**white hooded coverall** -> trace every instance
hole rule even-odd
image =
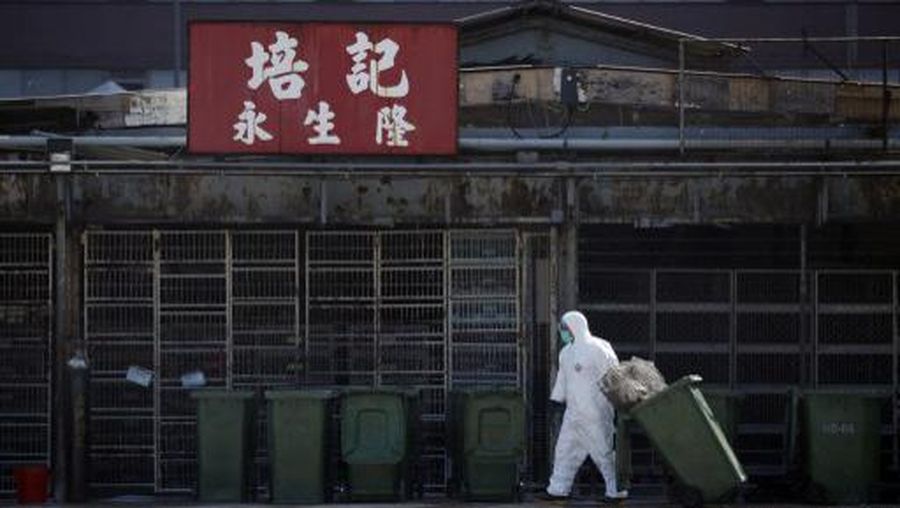
[[[552,496],[568,496],[577,471],[589,454],[602,474],[606,487],[606,496],[614,498],[626,495],[618,491],[614,450],[614,409],[601,391],[601,379],[610,367],[618,364],[618,359],[609,342],[591,335],[586,318],[579,312],[571,311],[562,316],[562,324],[568,328],[574,337],[574,341],[563,347],[559,354],[559,366],[556,380],[550,399],[567,405],[556,445],[553,471],[547,491]]]

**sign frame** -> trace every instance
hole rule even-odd
[[[460,83],[459,60],[459,38],[458,25],[452,22],[440,22],[366,21],[362,22],[330,20],[258,19],[249,20],[245,19],[219,20],[215,19],[193,19],[188,22],[187,53],[188,57],[186,150],[188,154],[221,157],[248,156],[298,157],[362,156],[369,157],[389,157],[456,156],[459,151],[459,89]],[[413,27],[417,28],[438,27],[452,30],[452,61],[448,62],[453,76],[452,85],[447,87],[450,96],[447,100],[452,104],[442,122],[448,123],[451,134],[447,135],[447,148],[440,150],[404,150],[400,149],[370,150],[323,151],[261,150],[240,150],[232,151],[213,148],[199,148],[193,141],[192,131],[196,128],[192,123],[192,86],[196,82],[194,77],[195,67],[192,63],[193,41],[195,27],[206,25],[279,25],[290,26],[309,25],[353,27],[363,29],[401,27]]]

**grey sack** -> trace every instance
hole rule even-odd
[[[602,391],[608,399],[617,410],[627,410],[642,401],[665,389],[667,385],[664,378],[652,362],[633,356],[631,359],[609,369],[602,379]]]

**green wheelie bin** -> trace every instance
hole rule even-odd
[[[350,390],[343,393],[341,401],[341,458],[346,467],[349,495],[353,501],[397,501],[407,499],[412,492],[414,477],[412,468],[416,460],[416,449],[414,445],[415,423],[417,419],[417,393],[406,390],[379,389],[375,390]]]
[[[251,475],[255,451],[256,398],[253,392],[216,389],[199,389],[191,392],[191,397],[197,401],[198,457],[199,466],[198,477],[198,499],[203,502],[237,503],[250,500],[252,489]]]
[[[627,412],[621,411],[617,411],[616,418],[615,445],[616,472],[617,478],[617,485],[619,489],[629,490],[633,487],[631,481],[633,472],[632,463],[631,434],[631,429],[633,425],[633,421]]]
[[[322,504],[330,499],[330,478],[328,464],[330,427],[332,423],[332,403],[336,394],[327,390],[274,390],[265,392],[268,403],[268,453],[271,470],[270,481],[271,502],[294,504]]]
[[[466,500],[477,501],[514,500],[519,498],[519,473],[525,450],[525,411],[522,394],[519,390],[499,388],[470,388],[451,392],[451,418],[449,424],[452,465],[451,494],[457,494]]]
[[[741,396],[725,389],[719,389],[703,388],[701,391],[715,418],[729,443],[733,445],[737,436],[737,427],[739,407]]]
[[[702,379],[697,375],[683,377],[661,392],[633,407],[628,414],[643,428],[652,444],[661,454],[675,477],[677,490],[675,497],[685,505],[696,506],[709,502],[725,501],[735,496],[747,478],[743,469],[698,387]]]
[[[848,504],[856,504],[871,501],[872,489],[879,480],[880,465],[879,460],[881,419],[880,415],[881,405],[886,395],[832,390],[809,390],[802,393],[800,407],[800,440],[802,452],[801,458],[807,482],[804,493],[809,501]]]

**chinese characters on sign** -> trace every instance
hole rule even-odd
[[[271,53],[266,53],[260,43],[256,41],[251,42],[252,55],[245,60],[246,65],[252,69],[252,76],[247,82],[247,86],[255,91],[261,84],[268,80],[273,94],[278,100],[296,99],[301,96],[305,83],[300,73],[308,70],[309,65],[301,60],[294,61],[296,54],[297,40],[288,36],[285,32],[276,31],[276,41],[268,47]],[[267,62],[272,65],[266,66]]]
[[[309,69],[309,65],[300,59],[294,62],[298,41],[284,32],[276,31],[276,42],[268,46],[271,53],[266,53],[258,41],[251,41],[252,55],[244,61],[252,70],[252,76],[247,82],[248,87],[256,91],[267,79],[274,97],[279,100],[296,99],[301,97],[305,82],[299,73]],[[356,42],[345,49],[353,58],[352,74],[345,76],[351,93],[358,94],[368,89],[378,97],[399,98],[405,97],[410,90],[406,72],[402,71],[401,80],[397,85],[386,87],[379,83],[380,73],[393,67],[400,45],[387,37],[373,46],[364,32],[356,32]],[[405,119],[406,107],[395,104],[377,111],[375,143],[381,145],[385,139],[388,146],[409,146],[404,134],[416,128]],[[251,102],[244,102],[244,111],[238,115],[239,122],[233,125],[236,131],[235,138],[250,146],[257,138],[261,141],[270,141],[274,138],[258,126],[266,119],[265,113],[254,113],[255,105]],[[307,139],[310,144],[340,144],[340,139],[331,133],[335,126],[331,121],[336,117],[327,102],[319,101],[318,112],[310,110],[303,122],[304,126],[315,125],[316,137]],[[371,59],[368,66],[364,64],[368,52],[373,51],[382,56],[377,60]]]
[[[403,97],[408,94],[409,86],[406,72],[402,71],[401,80],[397,85],[390,87],[384,87],[379,84],[379,73],[394,67],[395,58],[400,48],[396,42],[388,38],[382,40],[373,47],[368,37],[364,32],[356,32],[356,42],[345,49],[352,56],[354,64],[351,69],[351,74],[347,74],[347,82],[353,94],[359,94],[368,88],[373,93],[381,97]],[[376,54],[383,55],[377,60],[371,59],[368,66],[363,63],[367,57],[367,52],[374,50]]]
[[[237,132],[233,139],[238,140],[247,145],[252,145],[258,137],[262,141],[268,141],[272,139],[272,135],[262,129],[259,125],[266,120],[267,116],[263,113],[255,113],[255,103],[249,101],[244,101],[244,110],[238,116],[238,122],[234,124],[234,128]]]
[[[199,153],[248,153],[451,154],[456,152],[457,73],[455,29],[448,25],[362,25],[283,23],[199,23],[192,24],[189,99],[189,149]]]
[[[330,107],[328,103],[320,101],[318,105],[318,111],[309,110],[304,121],[304,126],[315,125],[314,129],[318,135],[308,139],[310,144],[340,144],[340,139],[332,133],[335,125],[330,121],[336,117],[334,113],[330,111]]]

